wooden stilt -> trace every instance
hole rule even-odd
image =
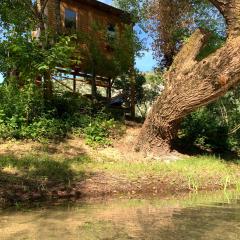
[[[73,81],[73,92],[76,93],[76,74],[74,72]]]
[[[135,102],[136,94],[136,90],[135,86],[136,80],[134,72],[132,72],[131,77],[131,118],[134,119],[135,119],[136,115],[135,108]]]
[[[92,94],[92,99],[95,100],[96,100],[97,94],[96,80],[96,76],[95,72],[93,72],[91,88]]]
[[[109,101],[111,100],[111,93],[112,89],[111,82],[111,77],[108,81],[108,85],[106,89],[106,96]]]

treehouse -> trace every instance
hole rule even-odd
[[[58,34],[76,34],[79,45],[75,54],[75,58],[80,57],[79,63],[68,66],[60,66],[56,69],[63,75],[61,79],[54,77],[55,81],[76,93],[78,82],[83,82],[91,86],[91,96],[96,96],[98,86],[106,89],[106,97],[110,102],[114,80],[117,76],[119,68],[116,63],[115,55],[120,56],[125,61],[120,61],[124,64],[125,71],[133,69],[133,53],[128,44],[124,43],[123,36],[126,29],[132,30],[133,26],[130,14],[114,7],[95,0],[48,0],[44,12],[46,16],[48,29]],[[135,108],[134,101],[134,87],[132,87],[131,107],[132,116]],[[117,48],[113,48],[111,42],[118,42]],[[72,87],[63,80],[67,81],[72,80]],[[35,32],[36,37],[39,33]],[[42,0],[39,0],[40,5]]]

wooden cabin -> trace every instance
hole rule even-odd
[[[75,29],[78,31],[83,31],[87,32],[91,26],[96,20],[104,24],[109,31],[115,31],[115,28],[120,27],[124,24],[131,24],[131,18],[129,13],[123,11],[103,3],[96,0],[60,0],[60,10],[58,5],[56,7],[56,0],[49,0],[46,7],[45,13],[48,19],[48,23],[50,27],[56,30],[58,29],[60,23],[60,28],[65,29]],[[60,12],[60,18],[58,17]]]
[[[75,32],[77,33],[92,34],[92,26],[96,23],[100,24],[104,28],[110,39],[119,35],[124,30],[125,26],[133,27],[130,14],[114,7],[95,0],[48,0],[45,10],[45,14],[47,18],[47,28],[52,31],[58,34],[66,34]],[[76,92],[76,81],[85,81],[86,83],[91,85],[92,91],[92,96],[96,94],[96,90],[98,86],[106,88],[106,95],[109,100],[111,99],[111,95],[113,82],[113,78],[109,72],[98,69],[94,72],[92,72],[87,59],[84,59],[80,65],[71,66],[72,71],[71,72],[73,83],[72,90]],[[101,51],[103,51],[105,55],[111,58],[111,50],[106,42],[101,40]],[[133,114],[134,103],[134,99],[131,104],[132,112]],[[64,68],[59,68],[59,71],[64,72]],[[58,82],[64,86],[64,81]],[[133,95],[132,100],[134,97],[134,92],[131,94]],[[68,80],[70,79],[68,74]]]

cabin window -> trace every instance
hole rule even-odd
[[[107,30],[107,36],[109,41],[111,41],[115,40],[116,36],[116,26],[113,24],[109,24]]]
[[[65,28],[70,29],[76,30],[77,20],[77,13],[74,11],[70,9],[65,9]]]

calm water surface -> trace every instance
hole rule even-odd
[[[240,239],[240,199],[234,196],[221,193],[213,194],[193,195],[178,199],[168,199],[162,200],[158,199],[144,200],[114,200],[102,203],[81,204],[66,206],[43,208],[25,211],[8,210],[0,211],[0,240],[58,240],[113,240],[117,239],[124,240],[132,239],[145,240],[232,240],[236,240]]]

